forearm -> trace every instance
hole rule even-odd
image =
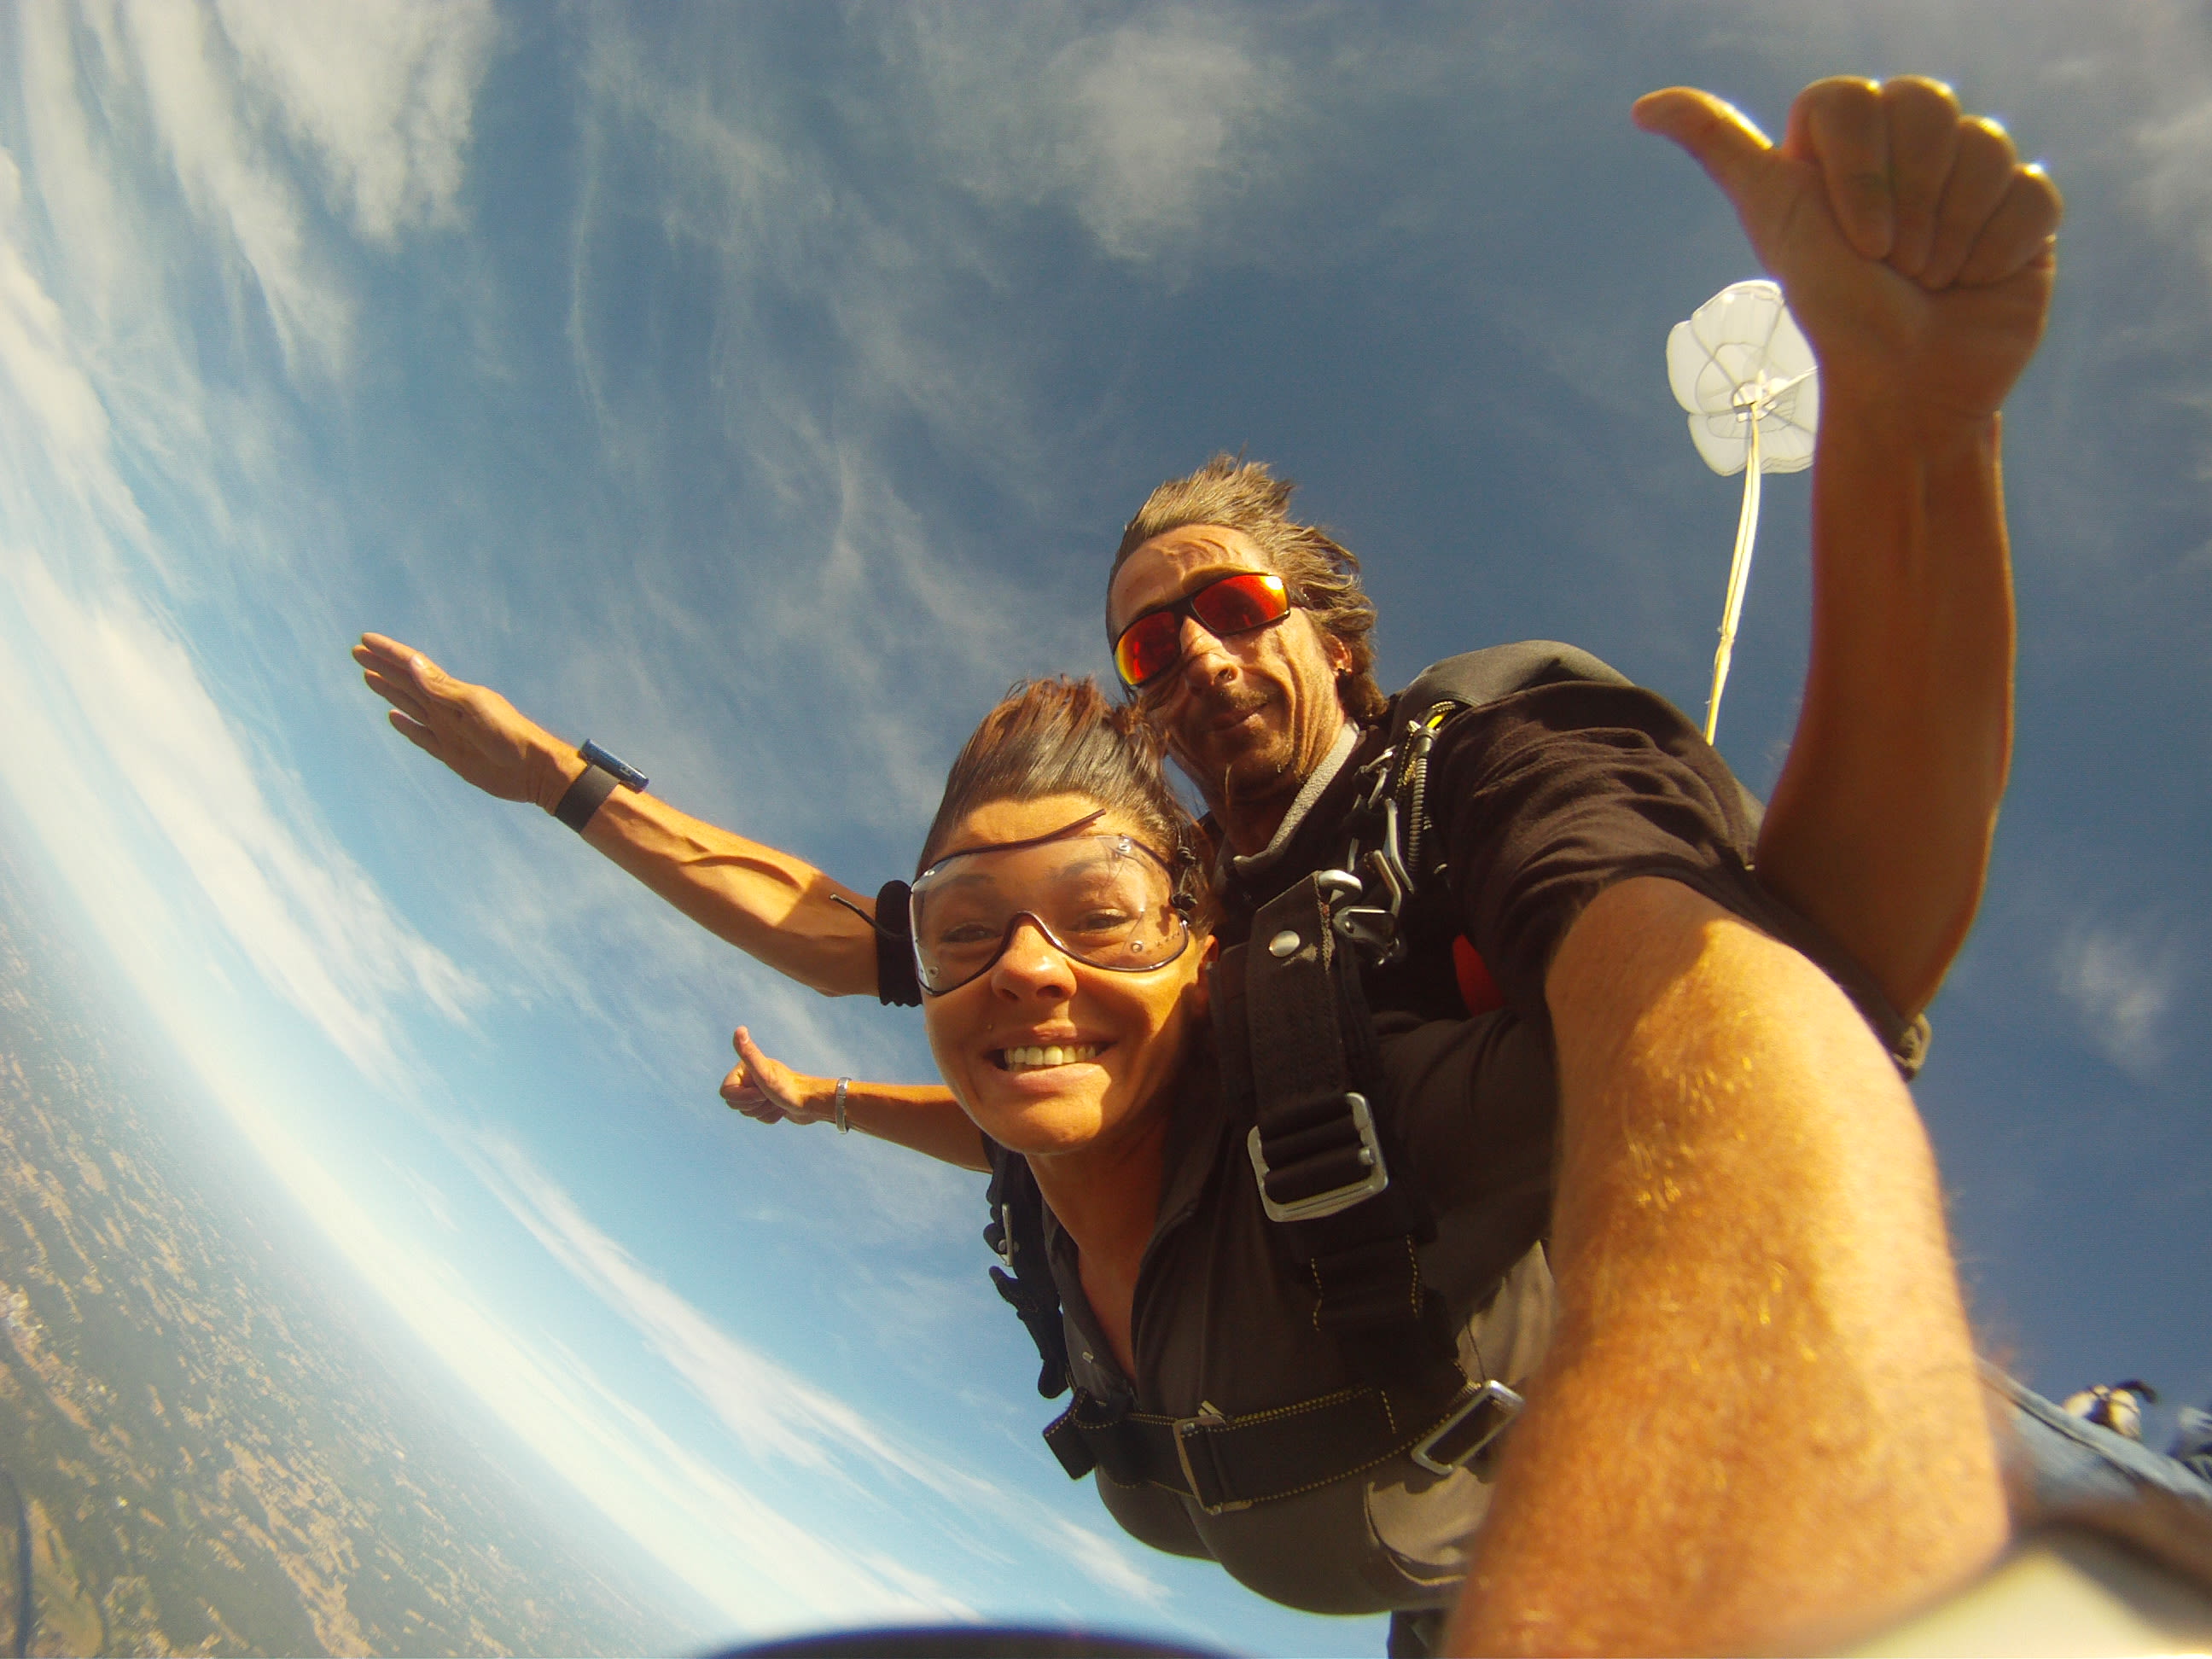
[[[909,1085],[852,1079],[848,1084],[845,1115],[851,1130],[895,1144],[957,1167],[988,1173],[990,1166],[981,1134],[948,1090],[940,1085]],[[835,1078],[793,1075],[794,1121],[833,1122],[836,1115]]]
[[[1552,1244],[1561,1317],[1511,1437],[1454,1629],[1454,1651],[1726,1651],[1802,1644],[1905,1608],[1978,1569],[2002,1543],[2006,1519],[1927,1144],[1910,1098],[1856,1013],[1816,969],[1684,888],[1650,878],[1607,889],[1569,932],[1547,982],[1559,1058],[1562,1148]]]
[[[1813,643],[1800,720],[1757,848],[1760,878],[1850,951],[1902,1012],[1916,1013],[1931,1000],[1972,923],[1980,896],[2010,756],[2014,624],[1996,418],[1946,424],[1844,386],[1826,387],[1813,485]]]
[[[875,939],[868,921],[874,901],[845,888],[804,861],[690,816],[655,796],[617,788],[602,803],[582,834],[585,841],[690,919],[791,979],[830,995],[873,994],[878,985]],[[560,789],[583,769],[579,760],[557,764]]]
[[[691,919],[786,975],[829,994],[860,994],[878,988],[872,904],[800,860],[685,815],[657,798],[617,787],[599,805],[583,832],[586,841]],[[403,736],[471,785],[499,799],[528,802],[551,814],[586,767],[577,748],[530,720],[495,690],[454,678],[418,650],[387,635],[369,631],[350,651],[369,690],[391,705],[390,721]]]

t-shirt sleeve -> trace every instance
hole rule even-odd
[[[1430,761],[1430,810],[1448,862],[1451,894],[1466,931],[1516,1014],[1548,1030],[1543,982],[1554,952],[1582,909],[1609,884],[1638,875],[1657,875],[1680,882],[1815,962],[1843,988],[1909,1075],[1925,1027],[1901,1018],[1861,967],[1814,925],[1760,885],[1750,869],[1756,840],[1755,807],[1722,760],[1676,708],[1653,693],[1635,687],[1568,682],[1536,688],[1455,715],[1440,732]]]

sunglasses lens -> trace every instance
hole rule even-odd
[[[1265,572],[1231,576],[1209,586],[1192,596],[1191,606],[1199,621],[1218,637],[1249,631],[1280,619],[1291,608],[1282,578]]]
[[[1180,654],[1181,619],[1171,611],[1161,611],[1140,618],[1122,633],[1115,643],[1115,667],[1125,683],[1132,687],[1139,687],[1173,666]]]
[[[1126,685],[1139,688],[1172,667],[1181,658],[1181,617],[1186,611],[1217,638],[1225,638],[1271,624],[1287,615],[1291,605],[1282,578],[1271,573],[1252,572],[1222,578],[1200,589],[1179,604],[1140,617],[1120,635],[1115,645],[1115,666]]]

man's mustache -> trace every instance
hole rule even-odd
[[[1226,690],[1206,695],[1200,701],[1194,712],[1202,724],[1211,724],[1216,720],[1231,716],[1242,717],[1265,707],[1270,699],[1264,690],[1248,689],[1239,691]]]

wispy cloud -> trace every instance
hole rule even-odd
[[[210,921],[222,927],[276,994],[299,1010],[372,1079],[388,1084],[398,1079],[398,1024],[404,1005],[419,1000],[448,1019],[461,1022],[482,987],[404,921],[331,835],[297,786],[248,748],[211,696],[187,650],[145,611],[127,598],[84,599],[65,591],[32,548],[11,547],[4,562],[36,653],[21,665],[43,681],[42,695],[14,705],[18,720],[45,720],[82,730],[98,748],[78,763],[103,758],[198,886],[204,902],[181,909],[170,899],[163,932],[187,937]],[[88,825],[54,849],[68,867],[94,827]],[[97,869],[73,871],[88,890],[104,883]]]
[[[26,257],[21,236],[22,179],[15,158],[0,148],[0,377],[13,397],[0,398],[0,428],[14,464],[0,468],[0,487],[19,533],[33,526],[54,527],[58,514],[80,514],[106,534],[119,535],[141,546],[146,542],[145,520],[137,503],[116,471],[107,408],[75,351],[67,320]],[[41,461],[60,501],[42,500],[30,483],[33,465]]]
[[[340,372],[350,354],[354,306],[325,253],[313,244],[301,195],[286,168],[256,138],[242,107],[236,60],[204,10],[155,2],[124,7],[116,34],[130,51],[128,65],[110,61],[109,68],[130,71],[185,199],[201,218],[220,228],[258,292],[288,365],[322,375]]]
[[[269,0],[225,0],[213,8],[157,0],[94,0],[73,14],[51,0],[27,0],[21,21],[34,131],[61,141],[52,158],[58,173],[108,175],[96,198],[109,212],[58,211],[76,225],[100,219],[91,256],[112,280],[121,274],[111,255],[129,234],[114,227],[148,210],[111,182],[139,179],[141,157],[118,145],[144,131],[194,218],[213,233],[228,270],[247,286],[292,371],[325,379],[343,373],[352,350],[358,300],[319,204],[369,243],[390,246],[403,229],[455,222],[475,99],[496,33],[486,0],[331,8],[289,6]],[[96,125],[52,106],[56,102],[102,112]]]
[[[281,0],[218,0],[216,13],[243,68],[279,111],[287,127],[321,161],[327,193],[364,239],[389,245],[404,228],[456,224],[477,89],[497,39],[490,0],[387,0],[375,6],[301,6]]]
[[[987,200],[1016,205],[1064,202],[1105,252],[1119,259],[1144,260],[1200,229],[1207,210],[1248,182],[1245,168],[1262,150],[1268,117],[1284,104],[1291,88],[1261,59],[1241,21],[1219,12],[1181,8],[1158,9],[1109,27],[1085,30],[1064,9],[986,15],[960,7],[905,8],[890,30],[905,33],[928,103],[930,138],[947,150],[963,181]]]
[[[880,1492],[883,1477],[894,1471],[951,1504],[971,1522],[998,1522],[1017,1516],[1022,1529],[1054,1539],[1059,1554],[1104,1589],[1155,1606],[1164,1599],[1164,1588],[1134,1563],[1127,1549],[1099,1531],[1076,1524],[1011,1490],[901,1438],[902,1431],[812,1385],[726,1331],[641,1265],[633,1254],[591,1222],[567,1194],[510,1141],[485,1139],[479,1171],[513,1214],[579,1280],[640,1330],[651,1347],[754,1455],[842,1477],[858,1492]]]
[[[2075,1010],[2093,1047],[2124,1070],[2142,1076],[2154,1071],[2165,1054],[2162,1028],[2174,999],[2179,962],[2172,943],[2140,928],[2124,928],[2103,923],[2077,923],[2064,933],[2051,963],[2058,990]]]

